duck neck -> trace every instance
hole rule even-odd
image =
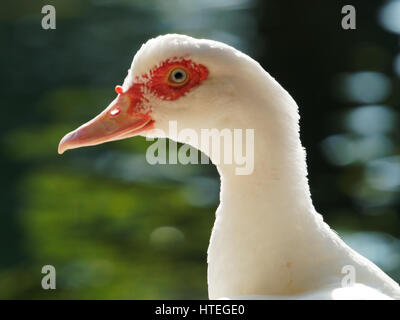
[[[254,118],[245,122],[254,124],[254,171],[248,175],[236,175],[235,165],[217,164],[221,179],[220,205],[216,213],[216,219],[211,238],[208,253],[208,277],[210,298],[255,294],[268,295],[285,295],[303,291],[310,281],[304,281],[309,275],[309,271],[328,260],[329,247],[334,248],[333,234],[313,207],[309,191],[304,150],[299,139],[297,107],[293,100],[287,98],[286,102],[291,104],[285,112],[263,114],[267,110],[261,109]],[[320,259],[315,259],[316,254]]]

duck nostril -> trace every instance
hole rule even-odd
[[[111,116],[115,116],[119,114],[121,112],[120,108],[115,108],[111,110],[110,113]]]

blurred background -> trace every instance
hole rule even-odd
[[[0,164],[1,169],[0,216],[0,299],[181,299],[207,298],[206,271],[206,253],[215,210],[218,204],[219,178],[213,165],[148,165],[145,160],[145,149],[152,143],[138,138],[68,152],[61,157],[57,153],[57,145],[63,135],[97,114],[115,97],[114,86],[122,83],[135,53],[146,40],[158,35],[173,32],[222,41],[234,46],[258,60],[292,95],[300,107],[302,141],[307,150],[311,189],[315,206],[329,224],[354,248],[373,261],[396,280],[400,282],[400,132],[399,121],[400,93],[400,1],[350,1],[356,8],[357,30],[342,30],[341,25],[343,1],[233,0],[84,0],[54,1],[7,0],[2,2],[0,14],[1,107]],[[55,265],[57,272],[57,290],[41,289],[41,267],[46,264]],[[47,3],[56,7],[56,30],[43,30],[41,9]]]

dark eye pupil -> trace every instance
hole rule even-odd
[[[175,79],[180,80],[184,77],[182,72],[178,72],[180,71],[176,72],[174,76],[175,76]]]
[[[172,84],[175,84],[179,86],[185,84],[186,81],[188,76],[185,70],[179,68],[175,68],[177,69],[171,70],[173,71],[169,74],[168,79]]]

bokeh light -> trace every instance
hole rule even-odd
[[[387,30],[394,33],[400,34],[400,1],[398,0],[392,0],[385,3],[380,11],[378,16],[380,24]]]
[[[391,89],[391,83],[387,76],[379,72],[363,71],[349,74],[343,74],[338,77],[337,81],[339,81],[339,89],[341,94],[344,99],[350,102],[361,103],[377,103],[382,102],[389,96]]]

